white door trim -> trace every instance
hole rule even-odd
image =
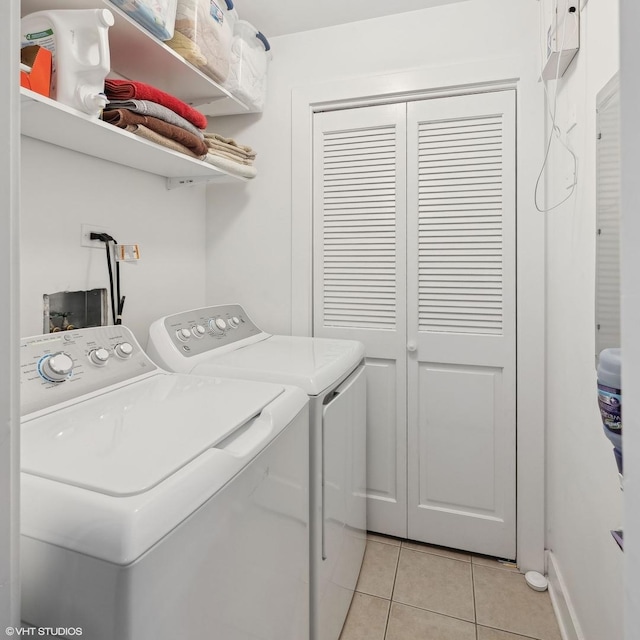
[[[640,481],[640,431],[638,427],[640,420],[640,337],[637,330],[640,319],[640,289],[637,276],[640,265],[640,253],[638,247],[640,240],[640,191],[637,184],[637,178],[640,167],[640,128],[638,124],[638,110],[640,106],[640,80],[637,74],[637,61],[640,54],[640,39],[636,36],[640,22],[640,4],[635,0],[621,0],[619,20],[621,37],[620,68],[621,98],[621,169],[622,173],[621,210],[621,260],[622,306],[621,310],[623,363],[625,380],[625,434],[624,438],[625,474],[624,509],[625,536],[624,571],[625,590],[624,607],[624,640],[635,640],[640,624]]]
[[[518,431],[517,440],[517,556],[520,569],[544,571],[545,524],[544,519],[544,493],[545,413],[544,409],[545,289],[545,218],[534,209],[533,189],[542,160],[543,149],[539,141],[544,139],[544,107],[542,86],[536,82],[539,73],[536,57],[496,59],[445,67],[420,69],[392,74],[342,80],[293,89],[292,98],[292,332],[297,335],[310,335],[312,324],[312,172],[312,156],[313,112],[364,105],[515,87],[517,94],[517,132],[518,140],[517,163],[517,285],[518,291],[517,314],[518,319],[517,408]]]
[[[0,86],[3,87],[0,111],[0,146],[3,154],[0,163],[1,172],[0,205],[0,253],[2,264],[0,271],[0,297],[3,301],[4,309],[2,337],[0,341],[0,355],[4,365],[0,373],[0,505],[3,515],[0,525],[0,628],[20,625],[19,527],[19,487],[20,467],[19,444],[19,335],[19,235],[18,231],[20,175],[20,101],[18,79],[20,1],[11,0],[0,9]]]

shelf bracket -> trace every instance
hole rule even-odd
[[[204,183],[212,181],[212,177],[208,176],[202,176],[198,177],[185,177],[183,178],[167,177],[166,185],[169,190],[181,187],[187,186],[191,186],[197,184]]]

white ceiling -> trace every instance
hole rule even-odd
[[[460,2],[465,0],[233,0],[240,18],[248,21],[268,38],[272,37],[358,21],[428,8],[435,6]]]

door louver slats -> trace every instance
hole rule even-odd
[[[620,347],[620,197],[620,118],[619,89],[617,89],[597,106],[597,120],[600,136],[597,142],[596,163],[596,219],[597,223],[596,252],[596,293],[595,297],[596,325],[596,355],[604,348]]]
[[[485,334],[501,334],[503,329],[502,262],[503,245],[502,210],[502,119],[500,115],[445,122],[422,122],[418,128],[418,182],[419,331]]]
[[[396,322],[396,160],[395,126],[385,126],[368,130],[325,132],[323,139],[322,231],[323,247],[323,324],[327,327],[355,327],[383,329],[394,329]]]

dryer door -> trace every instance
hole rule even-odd
[[[319,611],[317,618],[320,630],[319,640],[339,637],[355,589],[366,545],[366,376],[364,366],[360,366],[337,389],[326,396],[323,408],[322,437],[323,441],[322,486],[322,560],[320,568]]]

